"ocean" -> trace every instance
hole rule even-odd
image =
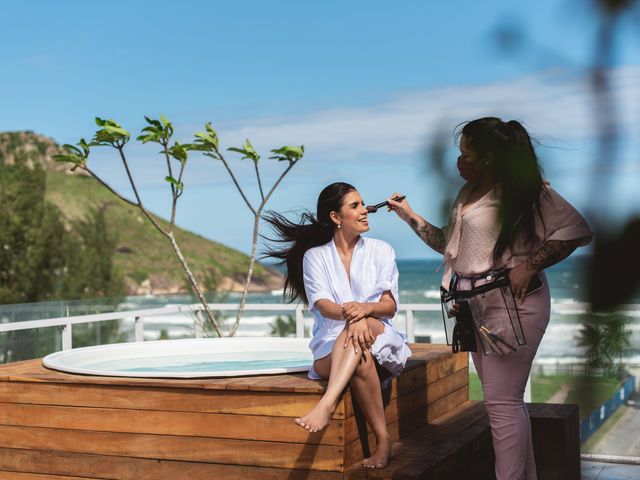
[[[546,270],[551,290],[552,302],[552,313],[551,320],[537,354],[536,362],[543,364],[570,364],[584,362],[584,349],[578,345],[577,339],[582,324],[590,315],[583,309],[577,309],[576,305],[587,301],[587,290],[584,276],[589,258],[582,256],[573,256]],[[441,272],[436,272],[441,262],[437,260],[398,260],[399,275],[400,305],[419,303],[439,304],[439,288],[441,280]],[[149,340],[158,338],[163,330],[171,339],[193,336],[193,320],[182,315],[145,317],[145,335]],[[237,334],[243,336],[268,336],[277,316],[286,317],[294,312],[254,311],[244,312]],[[431,312],[415,312],[415,336],[427,338],[433,343],[445,343],[445,337],[440,310]],[[192,299],[184,294],[171,296],[127,297],[118,310],[133,310],[179,304],[192,303]],[[631,347],[625,351],[623,359],[628,364],[640,364],[640,306],[636,309],[619,312],[627,321],[627,327],[631,334]],[[283,303],[281,291],[249,294],[248,304],[270,303]],[[217,303],[239,303],[240,293],[229,293],[213,300]],[[235,311],[223,313],[222,330],[227,332],[235,319]],[[402,330],[405,324],[405,316],[401,311],[393,321]],[[133,327],[133,319],[125,319],[122,326],[125,330]],[[640,305],[640,293],[636,294],[628,303]],[[311,327],[313,321],[309,313],[305,312],[306,327]]]

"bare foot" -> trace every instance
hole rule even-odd
[[[312,433],[319,432],[328,426],[333,412],[331,407],[328,407],[319,402],[310,412],[303,416],[295,419],[295,423],[301,427]]]
[[[375,450],[372,456],[368,458],[363,460],[362,465],[367,468],[377,469],[381,469],[386,467],[391,458],[392,452],[392,445],[391,438],[387,436],[387,438],[378,442]]]

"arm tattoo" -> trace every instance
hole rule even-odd
[[[416,219],[412,218],[409,223],[411,227],[421,240],[436,251],[442,254],[445,248],[445,242],[443,230],[434,226],[423,220],[419,222]]]
[[[552,240],[547,242],[536,252],[530,257],[526,261],[527,270],[532,271],[539,271],[557,263],[570,255],[580,244],[580,239],[564,241]]]

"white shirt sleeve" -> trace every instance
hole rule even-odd
[[[399,301],[398,281],[399,275],[396,262],[396,255],[394,249],[389,245],[385,243],[378,253],[380,257],[379,261],[380,263],[377,272],[377,279],[375,287],[376,295],[379,299],[385,291],[390,291],[396,303],[396,312],[398,311]]]
[[[322,260],[317,250],[308,250],[305,254],[303,260],[303,279],[305,291],[308,301],[309,310],[314,311],[316,302],[321,299],[326,299],[334,301],[326,270],[322,264]]]

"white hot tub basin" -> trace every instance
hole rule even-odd
[[[301,338],[257,338],[236,337],[230,338],[189,339],[123,343],[80,348],[53,353],[43,359],[44,367],[71,373],[105,376],[168,378],[194,378],[276,374],[308,371],[312,364],[313,358],[308,346],[309,339]]]

